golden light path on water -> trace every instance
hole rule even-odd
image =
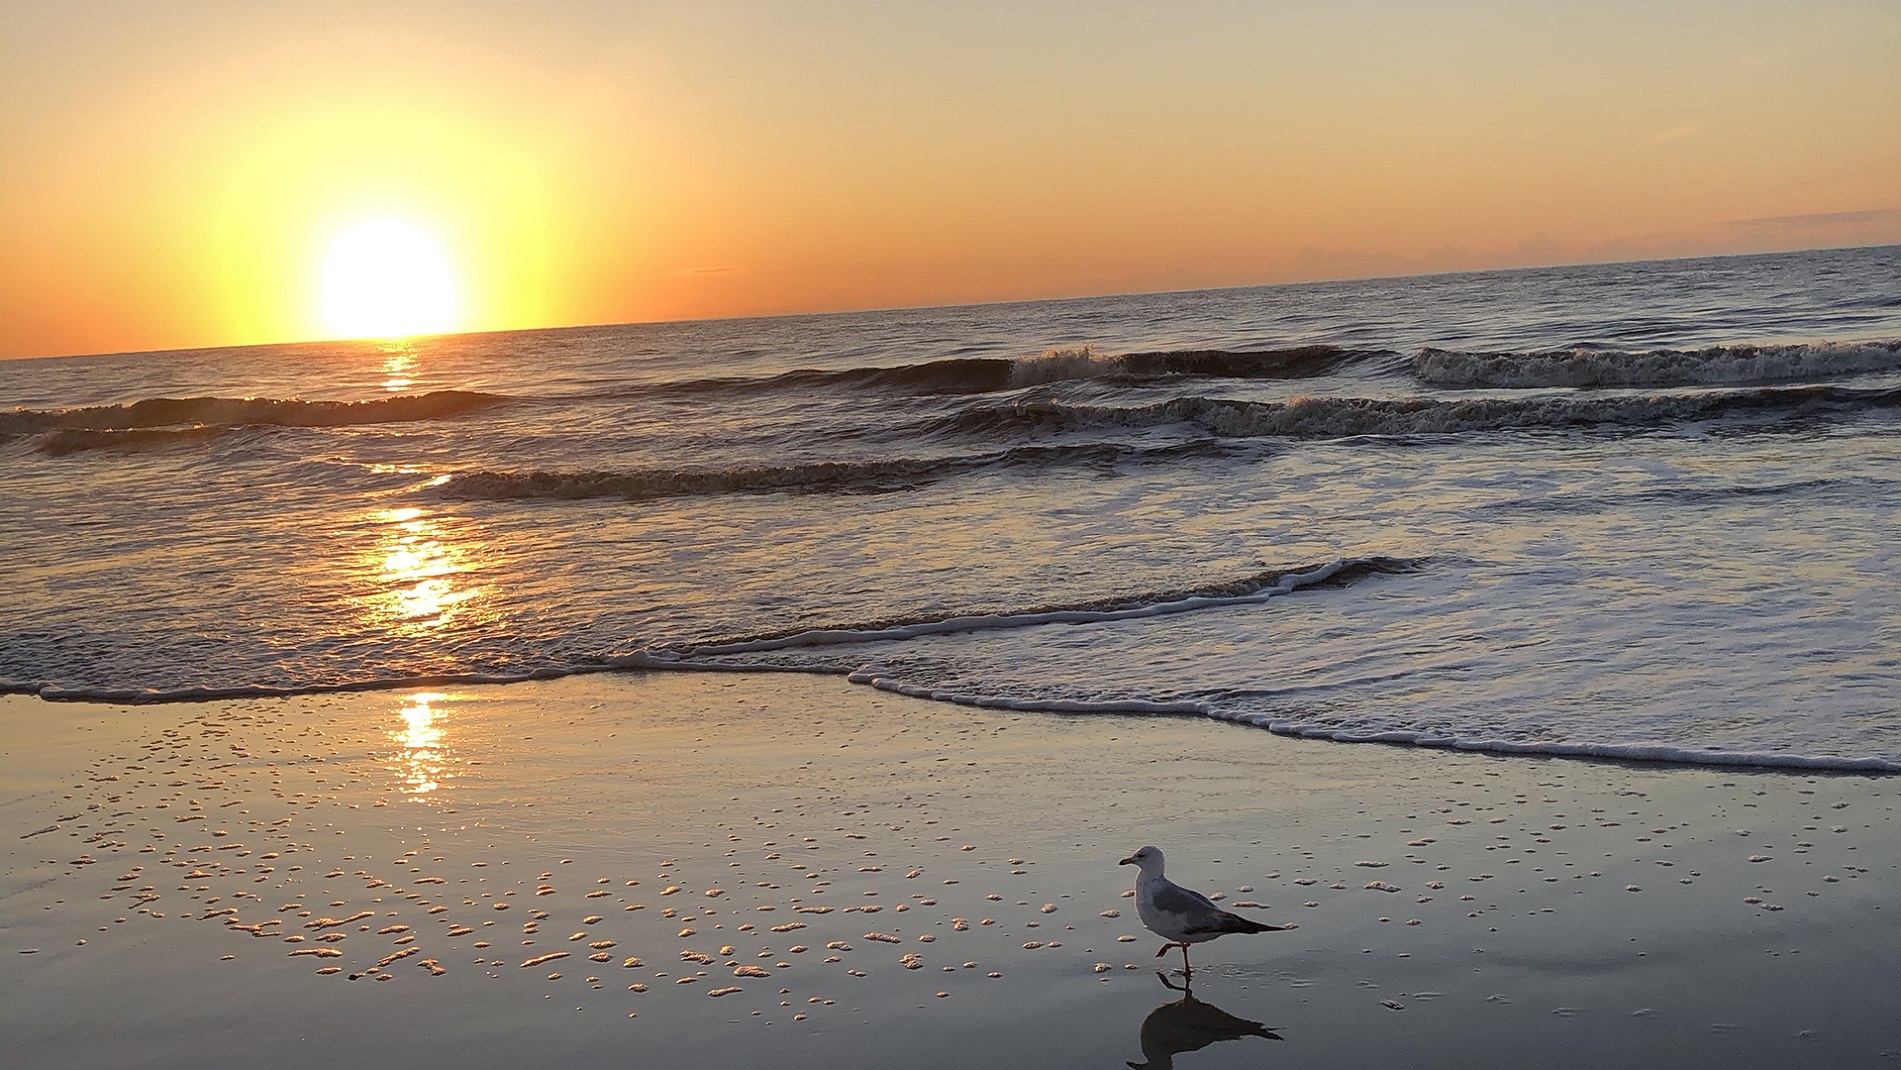
[[[400,393],[410,390],[414,385],[414,375],[417,370],[417,347],[414,342],[407,340],[393,340],[383,345],[381,370],[385,377],[381,384],[387,392]]]
[[[416,506],[374,511],[366,517],[376,537],[363,553],[363,567],[374,589],[363,601],[365,615],[379,628],[396,635],[424,637],[447,631],[479,602],[484,590],[467,582],[477,563],[481,543],[453,533],[442,518]],[[405,696],[386,735],[393,748],[386,763],[405,794],[421,801],[437,797],[451,773],[447,740],[454,695],[425,691]]]
[[[385,591],[379,598],[378,616],[401,632],[411,633],[439,628],[453,621],[466,603],[480,595],[480,589],[458,582],[458,577],[469,571],[468,550],[447,535],[439,519],[414,506],[382,511],[374,518],[385,526],[377,548],[380,576],[385,582]]]

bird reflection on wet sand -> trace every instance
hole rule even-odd
[[[1139,1039],[1144,1061],[1126,1063],[1134,1070],[1172,1070],[1174,1055],[1199,1050],[1215,1043],[1252,1037],[1280,1040],[1280,1036],[1260,1023],[1239,1018],[1196,998],[1189,987],[1172,983],[1166,975],[1158,972],[1164,986],[1184,994],[1181,999],[1158,1006],[1148,1014],[1141,1025]]]

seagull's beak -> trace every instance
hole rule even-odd
[[[1131,857],[1128,857],[1121,860],[1117,865],[1124,865],[1137,864],[1135,858]]]

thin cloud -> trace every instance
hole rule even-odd
[[[1854,211],[1803,214],[1725,221],[1717,225],[1734,228],[1774,229],[1845,226],[1901,220],[1901,208],[1886,208]]]

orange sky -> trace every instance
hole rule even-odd
[[[319,273],[335,237],[366,218],[398,218],[435,236],[458,286],[456,330],[962,302],[1677,255],[1901,242],[1901,10],[1889,2],[1421,3],[1414,0],[910,3],[903,0],[598,0],[258,4],[102,0],[0,7],[0,357],[300,340],[336,333],[319,312]]]

